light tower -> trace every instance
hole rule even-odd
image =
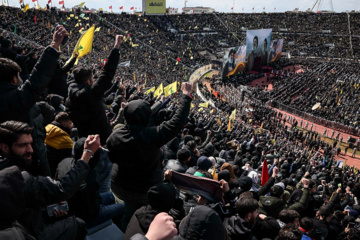
[[[185,0],[184,2],[184,6],[185,8],[187,4],[187,0]]]
[[[316,11],[322,10],[320,8],[324,1],[325,0],[316,0],[316,1],[313,6],[311,10],[311,11],[315,11],[314,10],[316,7]],[[329,0],[330,10],[333,12],[334,11],[333,6],[332,0]]]

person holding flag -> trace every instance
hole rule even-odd
[[[73,122],[77,127],[79,132],[79,136],[82,137],[89,135],[89,133],[100,135],[101,144],[104,145],[112,130],[107,118],[103,104],[102,99],[106,91],[110,88],[112,84],[111,82],[114,77],[120,57],[119,49],[123,41],[123,35],[117,35],[115,41],[114,47],[111,51],[106,63],[99,75],[98,79],[94,79],[93,70],[91,68],[80,66],[73,70],[73,79],[68,80],[68,89],[69,95],[65,104],[69,110],[69,114]],[[100,193],[110,191],[110,181],[112,165],[107,156],[107,152],[103,151],[100,154],[100,158],[98,166],[95,169],[98,175],[99,185],[99,189]],[[75,48],[74,53],[84,56],[84,49],[91,49],[92,43],[92,37],[88,36],[84,38],[85,33],[79,40]]]

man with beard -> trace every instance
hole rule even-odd
[[[272,49],[270,51],[269,58],[269,62],[275,58],[276,56],[277,45],[277,41],[276,40],[273,42]]]
[[[236,53],[234,49],[229,50],[228,61],[225,65],[223,69],[224,69],[223,72],[223,78],[225,78],[230,72],[234,70],[236,66],[235,65],[235,55]]]
[[[254,67],[254,63],[255,59],[257,56],[258,41],[258,37],[256,35],[253,40],[252,48],[250,52],[247,57],[247,72],[248,72],[252,71]]]
[[[29,174],[26,170],[32,164],[33,147],[32,149],[33,140],[31,134],[34,129],[25,123],[14,121],[8,121],[0,124],[0,196],[0,210],[2,214],[0,222],[0,239],[15,239],[62,239],[66,240],[77,239],[84,239],[86,234],[86,230],[84,222],[74,216],[64,217],[67,212],[57,210],[48,205],[59,203],[68,199],[75,193],[85,179],[89,172],[89,161],[100,146],[100,139],[98,135],[91,135],[86,139],[83,152],[80,159],[68,174],[58,181],[54,181],[47,177],[35,177]],[[45,217],[46,213],[42,210],[47,208],[49,217]]]
[[[236,204],[236,211],[238,214],[238,216],[233,216],[229,219],[225,225],[230,239],[232,240],[236,239],[249,240],[256,240],[256,238],[251,230],[259,214],[258,210],[259,206],[257,201],[252,198],[244,198],[246,199],[240,197]]]

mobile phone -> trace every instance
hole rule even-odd
[[[62,45],[67,44],[65,43],[69,40],[69,36],[65,36],[62,41],[61,44]],[[56,28],[56,27],[60,24],[56,23],[55,24],[53,30],[54,33]]]
[[[67,201],[64,201],[66,202],[51,205],[47,206],[47,212],[50,217],[54,216],[54,212],[55,210],[67,212],[69,209]]]

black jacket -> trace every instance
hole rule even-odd
[[[29,79],[25,83],[18,87],[9,83],[4,82],[0,82],[0,122],[4,122],[8,120],[12,120],[25,122],[29,122],[29,111],[35,104],[39,100],[40,96],[53,76],[59,56],[59,53],[54,49],[48,46],[45,50],[32,72]]]
[[[178,160],[171,159],[173,160],[169,160],[166,164],[164,168],[164,172],[165,171],[169,169],[173,169],[171,170],[181,173],[185,173],[188,168],[188,166],[184,163],[183,163]]]
[[[22,225],[30,235],[37,236],[43,231],[45,224],[42,214],[41,207],[60,202],[68,199],[74,194],[89,172],[89,165],[83,161],[78,161],[74,168],[63,178],[58,181],[54,181],[46,177],[34,177],[26,172],[21,172],[18,166],[13,166],[0,170],[0,176],[1,182],[5,183],[0,186],[1,197],[0,204],[0,209],[2,213],[1,221],[0,225],[2,229],[8,229],[16,221]],[[4,239],[2,237],[2,231],[0,231],[0,239]]]
[[[223,225],[221,219],[217,213],[209,207],[200,205],[195,207],[183,220],[180,224],[179,229],[179,235],[172,239],[177,240],[223,240],[227,239],[225,230]]]
[[[228,235],[231,240],[239,239],[246,240],[257,240],[257,239],[253,233],[251,232],[251,228],[247,222],[241,218],[237,216],[232,216],[232,217],[226,220],[224,225],[225,225]]]
[[[168,121],[164,122],[159,126],[148,126],[148,120],[150,119],[151,111],[150,106],[144,101],[137,100],[127,105],[124,111],[124,115],[127,122],[127,125],[113,132],[107,141],[107,146],[110,151],[109,156],[110,160],[115,164],[113,169],[112,182],[112,190],[120,187],[130,192],[145,193],[152,186],[162,181],[161,176],[162,171],[160,159],[160,147],[175,137],[185,124],[189,113],[190,108],[191,98],[183,94],[177,107],[176,114]]]
[[[101,144],[105,144],[106,140],[111,133],[111,128],[106,116],[102,100],[104,94],[111,86],[111,81],[115,74],[120,55],[118,49],[113,49],[111,52],[105,65],[97,80],[96,79],[92,86],[84,84],[79,84],[72,80],[68,81],[69,95],[66,101],[66,106],[68,109],[69,114],[74,124],[78,128],[79,136],[82,137],[86,137],[92,134],[99,134],[100,136]]]

